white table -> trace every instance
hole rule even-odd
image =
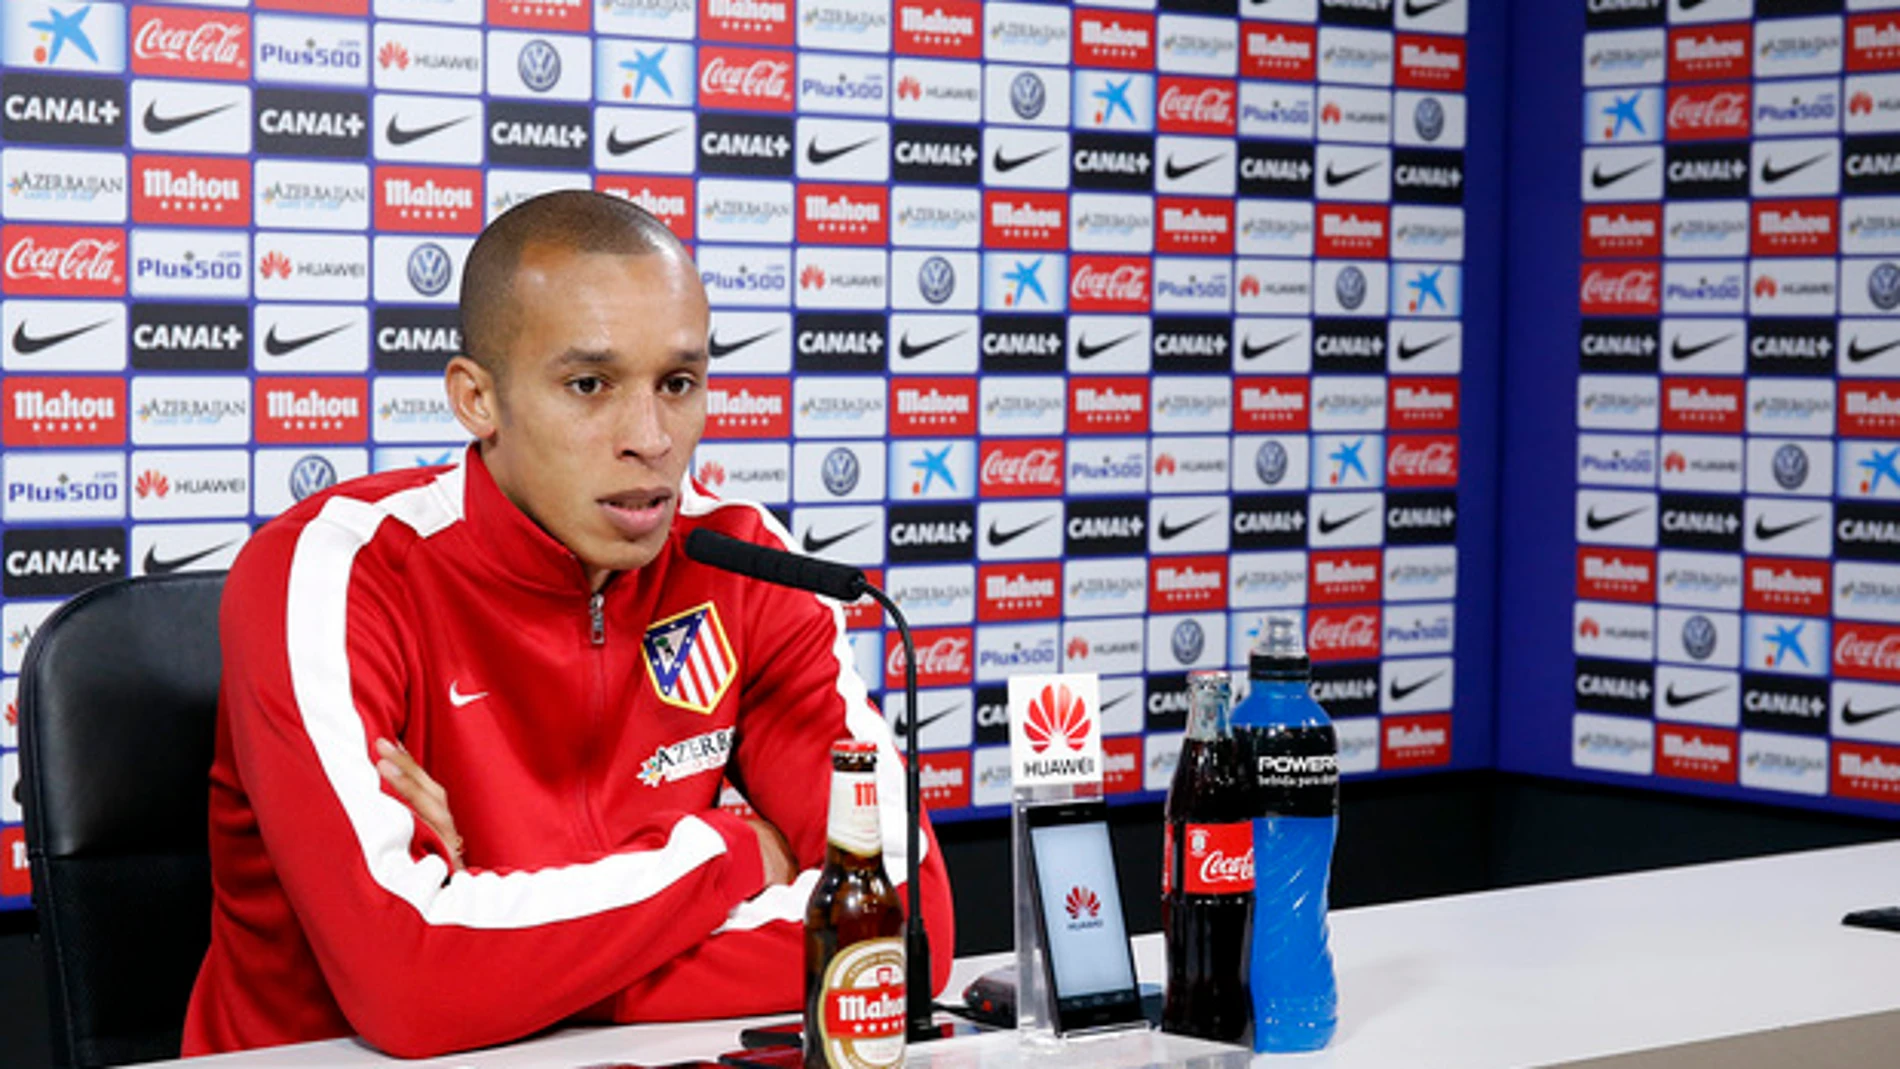
[[[1331,1049],[1314,1055],[1259,1057],[1255,1066],[1479,1069],[1553,1064],[1900,1010],[1900,935],[1842,927],[1840,917],[1849,910],[1900,902],[1900,841],[1371,907],[1335,913],[1332,930],[1341,994],[1341,1029]],[[519,1044],[409,1064],[452,1069],[569,1069],[606,1062],[664,1063],[712,1056],[735,1047],[739,1021],[569,1030]],[[1197,1060],[1197,1069],[1246,1065],[1248,1058],[1232,1048],[1156,1035],[1071,1046],[1058,1058],[1022,1050],[1011,1033],[913,1047],[911,1065],[992,1069],[1055,1064],[1114,1069]],[[396,1064],[353,1041],[338,1040],[193,1061],[193,1067],[258,1066],[274,1069],[335,1069]],[[1151,935],[1136,939],[1137,970],[1147,982],[1163,974],[1161,940]],[[952,994],[974,977],[1010,959],[998,954],[957,961]]]

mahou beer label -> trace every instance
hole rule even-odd
[[[1102,782],[1103,767],[1098,676],[1092,673],[1051,675],[1019,675],[1010,678],[1008,709],[1010,729],[1012,788]]]
[[[875,772],[833,772],[828,822],[828,841],[846,852],[863,857],[875,856],[881,852],[881,842]]]
[[[1219,824],[1187,824],[1184,829],[1185,851],[1183,870],[1184,892],[1191,895],[1227,895],[1253,892],[1255,876],[1253,830],[1251,821]]]
[[[820,1040],[829,1065],[843,1069],[887,1069],[903,1064],[905,1045],[905,959],[902,941],[895,938],[865,940],[841,949],[825,968],[820,995]]]

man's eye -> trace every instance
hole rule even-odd
[[[663,388],[667,393],[677,396],[682,396],[690,393],[698,387],[697,379],[689,375],[682,375],[667,379],[663,384]]]
[[[591,396],[598,393],[605,385],[599,377],[588,376],[570,380],[567,386],[575,392],[584,396]]]

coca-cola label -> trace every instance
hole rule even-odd
[[[728,108],[756,111],[792,112],[794,102],[792,53],[740,48],[705,48],[700,55],[699,104],[707,108]]]
[[[978,60],[983,58],[983,7],[977,0],[900,0],[896,5],[893,38],[894,51],[899,54],[937,58]]]
[[[1756,201],[1752,203],[1751,253],[1756,256],[1834,256],[1839,248],[1838,215],[1839,202],[1833,199],[1812,198],[1795,200]],[[1769,295],[1758,292],[1758,299]]]
[[[1149,612],[1156,613],[1223,610],[1227,603],[1227,556],[1222,555],[1205,555],[1155,557],[1149,561]]]
[[[1237,377],[1234,382],[1234,430],[1241,432],[1280,431],[1305,431],[1309,424],[1309,400],[1311,380],[1302,376],[1270,377]]]
[[[133,158],[131,213],[135,224],[175,224],[243,227],[251,223],[251,164],[247,159],[212,156],[164,156],[140,155]]]
[[[1667,137],[1672,140],[1740,139],[1749,137],[1750,90],[1747,85],[1674,86],[1668,91],[1666,118]]]
[[[1380,622],[1378,609],[1314,609],[1308,615],[1307,650],[1312,661],[1334,661],[1372,659],[1379,657],[1380,641]]]
[[[1615,547],[1583,546],[1577,550],[1577,590],[1579,597],[1591,600],[1606,600],[1653,604],[1656,592],[1656,569],[1655,554],[1652,550]]]
[[[749,439],[756,438],[783,440],[791,436],[791,383],[783,377],[738,377],[720,375],[711,379],[707,386],[707,417],[704,437],[708,439]]]
[[[979,468],[979,496],[984,498],[1031,497],[1058,497],[1063,491],[1064,442],[1060,439],[993,439],[983,442]]]
[[[837,183],[802,183],[797,188],[797,241],[801,244],[832,245],[886,245],[889,233],[888,190],[883,186]]]
[[[1156,123],[1162,133],[1194,134],[1233,137],[1237,128],[1237,86],[1232,80],[1170,76],[1160,78],[1156,108]]]
[[[698,34],[704,40],[791,47],[795,44],[794,0],[700,0]]]
[[[1847,20],[1847,45],[1845,65],[1848,72],[1868,72],[1900,69],[1900,13],[1876,13],[1853,16]]]
[[[132,8],[129,32],[131,69],[135,75],[200,79],[245,80],[251,76],[250,16],[241,13],[139,5]]]
[[[1458,437],[1454,435],[1392,435],[1386,441],[1386,485],[1400,488],[1429,487],[1451,487],[1457,484],[1459,465]]]
[[[126,380],[113,376],[34,377],[12,376],[7,379],[1,399],[5,405],[2,440],[7,447],[121,445],[126,441]]]
[[[1317,32],[1315,26],[1307,25],[1248,21],[1242,23],[1241,73],[1243,77],[1304,82],[1313,82],[1317,77]]]
[[[1662,207],[1659,203],[1617,203],[1585,205],[1583,221],[1582,250],[1584,257],[1654,257],[1661,255],[1663,226]]]
[[[385,166],[375,169],[376,197],[373,223],[378,230],[435,233],[479,233],[484,223],[483,172],[478,169]]]
[[[1140,71],[1153,71],[1156,59],[1155,16],[1146,13],[1077,7],[1074,11],[1074,61],[1078,66],[1115,68]]]
[[[600,174],[596,179],[595,190],[631,201],[659,219],[682,241],[694,240],[695,187],[693,178]]]
[[[1467,50],[1465,38],[1452,36],[1399,34],[1395,40],[1395,60],[1392,83],[1399,88],[1463,91],[1466,82]]]
[[[1884,802],[1900,801],[1900,747],[1886,746],[1840,740],[1833,742],[1830,793],[1838,797]]]
[[[1394,430],[1427,430],[1450,429],[1458,427],[1461,390],[1460,379],[1448,377],[1393,377],[1388,393],[1387,426]]]
[[[1580,286],[1580,309],[1584,315],[1638,315],[1655,316],[1660,314],[1660,269],[1655,263],[1635,264],[1588,263],[1584,266]]]
[[[978,571],[977,620],[984,623],[1026,620],[1055,619],[1061,615],[1063,588],[1062,566],[1060,562],[1046,561],[982,565]]]
[[[1151,261],[1145,257],[1123,256],[1078,256],[1071,259],[1070,307],[1073,312],[1122,312],[1147,313],[1150,309],[1152,278]]]
[[[255,441],[266,444],[362,443],[368,436],[368,382],[360,378],[326,376],[322,377],[268,377],[256,381],[253,412]]]
[[[983,202],[983,243],[988,248],[1061,251],[1067,247],[1069,235],[1069,208],[1067,194],[1061,192],[1014,190],[986,190]]]
[[[1175,253],[1231,255],[1234,251],[1235,209],[1233,200],[1162,196],[1156,198],[1155,248],[1158,253]]]
[[[820,1007],[818,1044],[825,1052],[827,1063],[857,1069],[894,1069],[903,1062],[905,1045],[905,963],[903,941],[895,937],[860,941],[841,948],[825,966],[815,996]]]
[[[1255,874],[1253,828],[1251,821],[1240,822],[1212,824],[1186,823],[1181,834],[1183,850],[1183,891],[1190,895],[1249,895],[1254,889]]]
[[[1742,434],[1746,417],[1745,395],[1746,383],[1740,379],[1720,377],[1674,377],[1662,379],[1663,402],[1661,416],[1662,429],[1669,432],[1692,431]]]
[[[1381,769],[1393,769],[1439,766],[1450,763],[1452,720],[1450,714],[1430,714],[1426,715],[1382,718],[1380,722]]]
[[[973,678],[973,635],[970,628],[922,628],[911,631],[917,657],[917,681],[919,687],[969,686]],[[886,637],[885,685],[887,689],[899,689],[905,686],[905,653],[900,634],[888,630]]]
[[[125,232],[120,229],[77,227],[9,225],[0,228],[0,274],[7,296],[123,297],[126,291],[127,250]]]
[[[1732,23],[1676,28],[1669,35],[1667,63],[1669,82],[1748,78],[1751,70],[1752,25],[1747,22]]]
[[[1734,730],[1674,723],[1658,723],[1654,766],[1658,775],[1716,783],[1734,784],[1737,778],[1738,735]]]
[[[965,377],[905,377],[892,379],[890,384],[889,427],[890,435],[904,437],[974,437],[977,427],[978,389],[976,380]]]
[[[1833,664],[1836,675],[1881,682],[1900,683],[1900,627],[1856,622],[1838,621],[1833,636]]]
[[[1096,377],[1072,377],[1069,382],[1069,414],[1068,427],[1071,434],[1129,433],[1146,434],[1149,426],[1149,378],[1133,376],[1100,376]]]
[[[1842,381],[1838,388],[1838,431],[1842,436],[1900,438],[1900,381],[1864,381]]]

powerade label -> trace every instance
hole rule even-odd
[[[1237,736],[1246,736],[1246,746],[1255,769],[1258,811],[1262,816],[1327,817],[1337,815],[1339,782],[1336,733],[1331,726],[1288,727],[1273,725],[1235,729]]]
[[[864,940],[841,949],[824,970],[819,998],[822,1009],[819,1023],[820,1043],[829,1065],[837,1069],[888,1069],[904,1062],[905,966],[903,943],[897,938]]]
[[[1254,888],[1254,848],[1252,822],[1217,824],[1186,824],[1184,828],[1183,889],[1188,895],[1217,895],[1224,896],[1251,894]]]

